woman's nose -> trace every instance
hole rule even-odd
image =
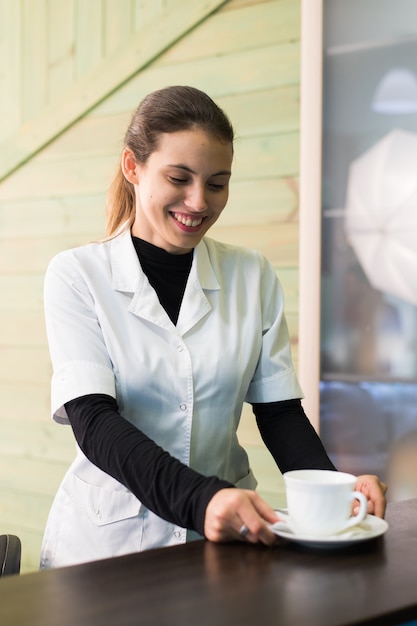
[[[199,185],[195,185],[190,189],[185,199],[185,205],[190,209],[194,211],[203,211],[207,209],[206,191],[204,186]]]

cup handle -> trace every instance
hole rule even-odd
[[[359,512],[355,515],[350,518],[345,527],[345,529],[356,525],[363,521],[367,514],[367,500],[366,496],[362,493],[357,491],[352,491],[352,500],[358,500],[360,504]]]

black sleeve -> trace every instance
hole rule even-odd
[[[204,521],[206,508],[213,495],[221,489],[235,486],[216,477],[205,477],[182,463],[161,448],[152,440],[120,415],[116,400],[109,396],[100,394],[93,394],[74,399],[64,405],[77,442],[82,451],[91,462],[124,485],[148,508],[159,516],[166,520],[204,535]]]
[[[319,437],[305,414],[300,399],[268,403],[254,403],[252,407],[262,439],[270,452],[282,473],[295,469],[336,469],[329,458]]]

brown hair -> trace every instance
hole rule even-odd
[[[143,99],[134,113],[124,138],[124,148],[129,148],[133,153],[137,162],[144,164],[149,157],[158,147],[158,140],[161,133],[169,133],[196,128],[202,129],[225,143],[234,143],[234,131],[229,119],[220,107],[205,93],[195,88],[187,86],[171,86],[152,92]],[[107,224],[106,233],[107,237],[111,237],[124,225],[129,229],[135,220],[135,194],[133,185],[124,176],[120,165],[108,192],[107,199]]]

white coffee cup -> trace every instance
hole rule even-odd
[[[323,537],[335,534],[361,523],[367,514],[367,499],[365,495],[355,490],[356,477],[351,474],[328,470],[307,469],[290,471],[283,474],[286,491],[289,525],[295,533],[317,537]],[[359,501],[359,511],[356,515],[352,515],[352,507],[355,500]]]

